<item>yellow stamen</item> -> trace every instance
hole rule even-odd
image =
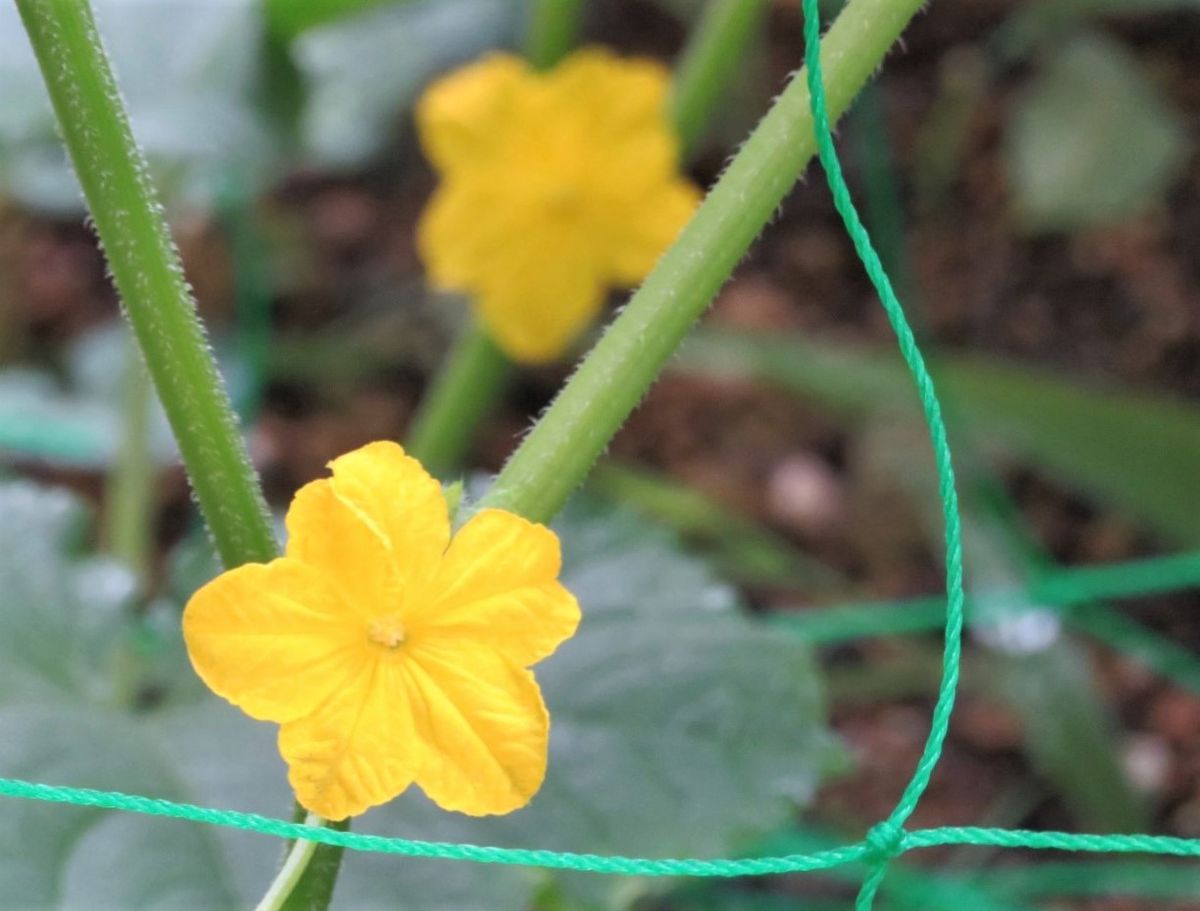
[[[390,649],[394,649],[404,642],[406,637],[406,631],[398,615],[390,614],[372,620],[368,627],[367,635],[370,641]]]

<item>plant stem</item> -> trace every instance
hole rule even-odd
[[[135,347],[131,344],[126,352],[122,391],[122,416],[121,439],[115,463],[108,479],[105,513],[105,540],[108,551],[132,570],[140,584],[145,584],[150,561],[151,545],[150,525],[153,507],[153,487],[155,468],[149,452],[149,426],[152,392],[149,376]]]
[[[512,366],[479,323],[471,323],[457,340],[446,363],[442,366],[427,393],[409,433],[407,448],[434,475],[442,478],[455,471],[477,427],[504,388],[512,371]]]
[[[148,179],[145,161],[136,144],[87,0],[17,0],[17,5],[39,63],[68,150],[127,315],[177,439],[197,499],[223,563],[228,567],[274,558],[277,547],[260,490],[189,291],[162,210]]]
[[[457,339],[449,357],[424,398],[409,434],[408,448],[434,476],[444,477],[457,469],[477,427],[506,388],[515,367],[475,323]],[[733,76],[749,42],[766,9],[766,0],[712,0],[685,50],[672,89],[669,118],[679,133],[685,159],[694,152],[696,143]],[[534,4],[533,19],[527,41],[527,54],[541,69],[551,66],[572,46],[577,30],[579,9],[575,0],[540,0]]]
[[[295,842],[276,878],[267,892],[256,907],[256,911],[281,911],[294,891],[310,862],[318,846],[316,842],[300,839]],[[308,814],[304,821],[306,825],[317,827],[323,826],[323,820],[314,814]]]
[[[689,38],[688,44],[677,66],[670,102],[670,116],[686,152],[692,152],[711,121],[712,114],[738,71],[748,45],[764,19],[768,5],[766,0],[711,0]]]
[[[546,521],[560,509],[648,389],[693,323],[700,317],[817,149],[803,70],[795,76],[739,152],[682,233],[501,472],[482,504],[511,510],[536,521]],[[921,5],[923,0],[851,0],[824,39],[822,56],[829,109],[835,115],[843,112]]]
[[[237,422],[184,277],[182,266],[160,204],[149,180],[147,164],[133,136],[112,69],[105,53],[88,0],[15,0],[39,64],[66,145],[126,313],[150,375],[176,437],[191,484],[223,565],[230,568],[249,562],[267,562],[277,555],[278,547],[258,481],[240,435]],[[341,850],[321,846],[311,870],[319,870],[322,882],[311,886],[309,894],[325,896],[324,907],[332,890]],[[310,877],[300,876],[303,889]]]
[[[526,55],[535,68],[543,70],[551,68],[577,43],[584,0],[531,0],[528,27],[525,44]]]

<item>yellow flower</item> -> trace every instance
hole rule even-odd
[[[452,536],[442,487],[397,445],[378,441],[332,461],[332,476],[303,486],[289,508],[287,555],[266,564],[248,564],[223,574],[194,594],[183,615],[184,638],[194,667],[210,688],[257,719],[280,722],[279,746],[300,804],[325,818],[340,820],[392,799],[414,782],[441,807],[474,815],[506,813],[525,805],[539,788],[545,773],[549,718],[530,666],[550,654],[578,626],[579,610],[575,599],[558,581],[561,548],[553,531],[501,510],[482,510]]]
[[[515,360],[540,363],[561,355],[594,319],[610,286],[629,287],[642,280],[688,219],[698,200],[698,190],[679,174],[679,143],[666,118],[668,71],[651,61],[622,60],[601,49],[578,51],[549,73],[537,73],[518,57],[497,53],[441,79],[426,92],[417,108],[417,123],[425,151],[443,178],[418,226],[419,249],[435,286],[472,293],[482,322],[502,349]]]

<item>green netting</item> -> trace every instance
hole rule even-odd
[[[742,859],[658,859],[595,855],[390,838],[341,831],[255,815],[114,792],[54,786],[12,779],[0,779],[0,796],[124,811],[191,821],[376,853],[634,876],[730,877],[815,871],[865,861],[870,867],[855,906],[860,911],[870,909],[890,859],[911,850],[951,844],[1104,853],[1140,853],[1200,857],[1200,840],[1138,834],[1103,835],[964,827],[951,827],[906,831],[904,826],[927,787],[942,750],[952,712],[959,673],[964,607],[960,521],[949,443],[934,386],[892,285],[850,197],[833,144],[821,75],[818,0],[803,0],[807,78],[820,158],[839,213],[888,316],[919,393],[934,450],[945,525],[947,598],[944,615],[945,637],[943,676],[926,745],[911,779],[889,817],[872,828],[861,841],[843,847],[810,853]],[[1050,602],[1069,603],[1100,590],[1110,594],[1132,594],[1195,585],[1200,555],[1186,555],[1143,564],[1065,572],[1045,581],[1041,594]]]

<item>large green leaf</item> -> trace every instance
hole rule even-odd
[[[671,539],[628,515],[586,505],[574,507],[559,524],[565,552],[564,580],[582,601],[585,617],[580,633],[537,670],[554,720],[547,783],[529,808],[507,817],[481,820],[440,812],[415,792],[365,816],[356,829],[423,838],[636,854],[721,856],[743,848],[784,821],[809,797],[834,755],[811,657],[797,639],[746,617],[732,591],[698,561],[680,554]],[[278,815],[289,805],[284,776],[274,745],[274,730],[195,690],[176,642],[161,653],[175,658],[175,688],[192,697],[163,700],[163,709],[140,714],[96,710],[86,726],[61,720],[78,708],[53,707],[62,686],[29,687],[0,679],[0,708],[57,737],[41,747],[43,733],[20,734],[29,750],[0,754],[0,773],[51,782],[163,794],[197,803]],[[141,851],[148,860],[123,866],[113,907],[160,907],[169,895],[195,895],[184,907],[225,907],[231,898],[248,903],[266,887],[281,845],[270,838],[32,804],[24,806],[23,837],[47,849],[27,853],[12,840],[14,864],[0,866],[0,895],[27,877],[80,883],[107,858]],[[547,881],[547,875],[509,868],[483,867],[350,854],[335,899],[337,908],[520,909]],[[69,497],[18,487],[39,501],[6,525],[27,549],[0,549],[0,568],[16,577],[47,560],[47,577],[64,573],[62,526],[79,522]],[[81,660],[70,647],[72,632],[37,618],[59,594],[38,588],[0,602],[0,620],[15,630],[30,624],[21,648],[40,655],[61,648],[54,665],[69,677],[81,661],[95,675],[109,665]],[[560,878],[556,888],[582,902],[620,905],[643,887],[630,881],[581,876]],[[191,574],[190,589],[213,570],[193,553],[177,563],[176,580]],[[37,524],[53,501],[72,520]],[[156,687],[173,685],[160,660],[150,668]],[[34,907],[70,907],[52,896]],[[73,838],[85,823],[101,835]],[[4,733],[18,729],[0,714]],[[0,510],[6,508],[7,489],[0,488]],[[74,764],[56,765],[69,753]]]
[[[1139,520],[1166,538],[1184,545],[1200,543],[1200,514],[1181,493],[1193,488],[1200,457],[1200,408],[1166,397],[1122,390],[1092,388],[1050,372],[973,355],[939,358],[934,365],[938,387],[946,401],[953,424],[962,424],[987,453],[999,458],[1030,463],[1066,485]],[[822,339],[708,332],[696,335],[682,357],[683,368],[758,379],[787,388],[850,419],[859,420],[886,410],[912,415],[917,401],[900,360],[891,354]]]
[[[104,704],[117,699],[122,681],[122,662],[128,655],[131,607],[137,586],[131,574],[123,567],[107,559],[77,555],[86,523],[85,513],[75,498],[63,491],[47,490],[19,480],[0,483],[0,654],[0,705],[17,698],[55,698]]]
[[[21,801],[7,801],[0,812],[0,890],[7,906],[33,910],[52,909],[231,909],[238,906],[212,830],[176,822],[158,822],[96,810]],[[0,775],[178,799],[191,796],[179,788],[173,772],[137,724],[123,714],[70,706],[25,702],[0,705]]]
[[[19,458],[75,469],[96,470],[111,466],[120,448],[125,430],[125,396],[123,388],[131,355],[135,355],[127,327],[117,321],[86,332],[73,341],[66,351],[63,378],[33,368],[15,367],[0,371],[0,452]],[[178,450],[164,411],[155,399],[150,416],[148,447],[152,461],[160,466],[178,462]],[[239,361],[219,351],[222,371],[236,400],[244,395],[249,377]]]
[[[1185,152],[1183,124],[1139,65],[1119,44],[1099,34],[1077,34],[1048,48],[1043,67],[1014,110],[1007,137],[1009,174],[1017,216],[1026,227],[1036,230],[1066,230],[1125,219],[1156,205],[1179,172]]]
[[[207,202],[226,188],[233,173],[243,185],[253,185],[274,175],[278,149],[267,125],[269,118],[255,109],[255,96],[262,90],[264,34],[258,0],[94,0],[98,22],[114,64],[135,132],[168,199]],[[72,213],[81,210],[82,197],[68,167],[41,78],[14,4],[0,4],[0,82],[4,87],[4,104],[0,106],[0,188],[34,207]]]

